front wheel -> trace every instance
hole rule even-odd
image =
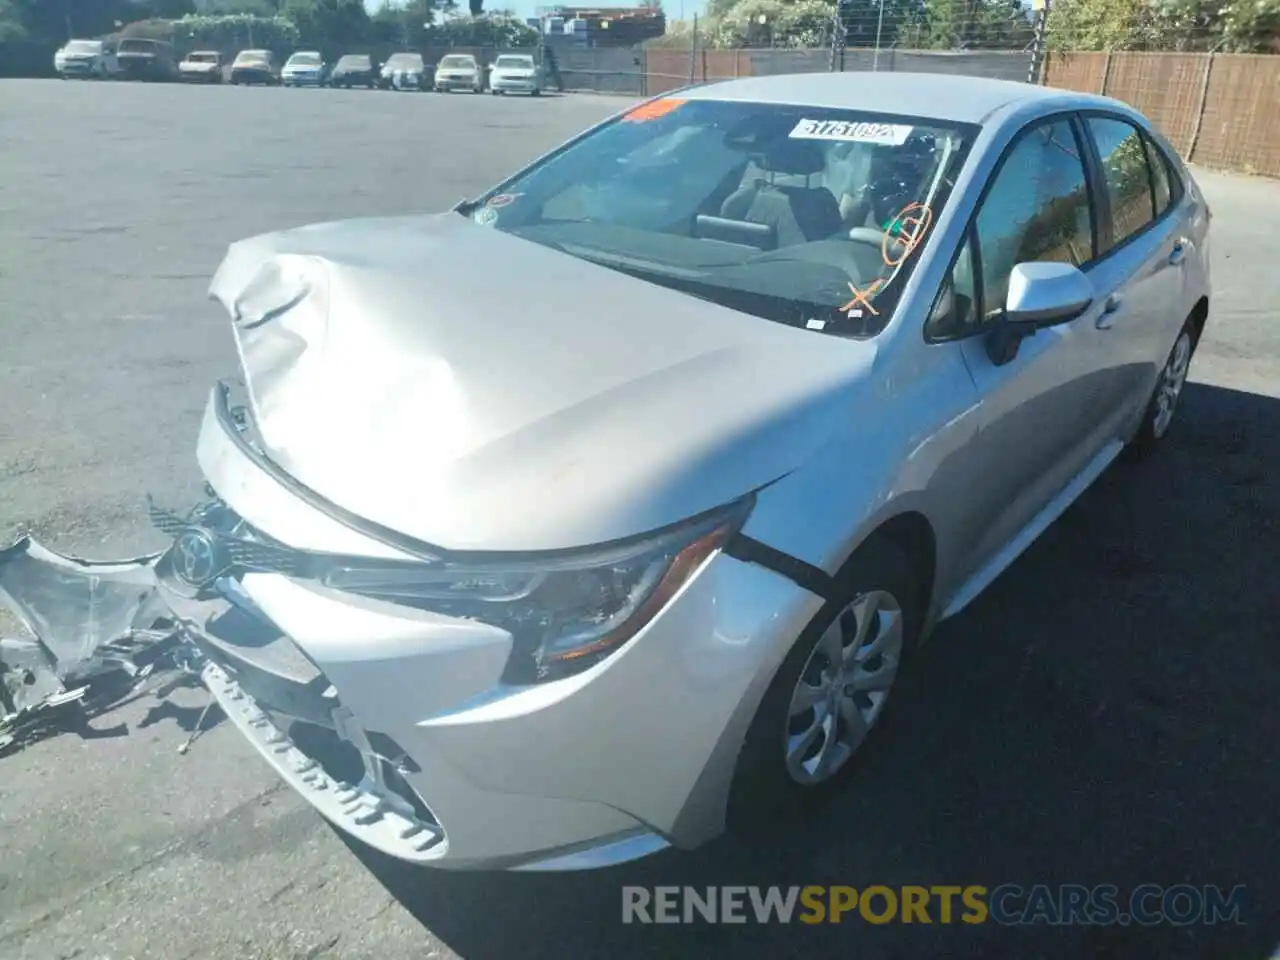
[[[854,756],[881,719],[899,672],[918,642],[926,603],[917,574],[903,551],[887,540],[873,539],[859,549],[836,578],[835,596],[826,603],[796,641],[765,692],[740,751],[730,802],[731,826],[751,828],[830,795],[852,768]]]
[[[531,92],[531,96],[538,97],[542,94],[540,88],[534,88]]]

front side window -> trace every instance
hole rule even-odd
[[[1065,119],[1040,124],[1021,134],[996,175],[978,213],[976,225],[983,282],[982,299],[985,318],[995,317],[1004,309],[1012,268],[1021,263],[1039,261],[1065,262],[1079,266],[1093,259],[1093,218],[1082,155],[1071,124]]]
[[[596,130],[482,197],[467,213],[479,223],[625,273],[745,312],[814,330],[870,336],[883,329],[931,224],[941,215],[977,128],[933,120],[799,106],[704,100],[661,99],[647,103]]]
[[[1112,246],[1118,246],[1150,225],[1155,218],[1151,178],[1143,136],[1133,124],[1117,118],[1092,116],[1087,119],[1087,125],[1100,157],[1111,210],[1112,232]]]

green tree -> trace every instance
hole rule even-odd
[[[1047,42],[1052,50],[1132,50],[1261,52],[1270,50],[1274,40],[1280,33],[1280,0],[1099,0],[1052,0],[1047,25]]]
[[[372,34],[372,22],[362,0],[285,0],[280,13],[296,25],[303,43],[316,46],[326,50],[345,49],[359,46],[367,42]]]
[[[453,17],[445,20],[431,31],[430,41],[449,46],[481,46],[511,48],[532,47],[538,43],[538,33],[518,18],[507,12],[483,14],[475,17]]]
[[[372,16],[372,37],[375,42],[400,44],[406,48],[420,47],[427,43],[429,30],[436,23],[437,13],[435,0],[403,0],[393,3],[388,0]]]

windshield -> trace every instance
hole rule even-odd
[[[303,65],[305,66],[318,65],[322,62],[318,53],[296,53],[289,60],[289,65]]]
[[[270,55],[265,51],[251,50],[253,51],[243,51],[236,58],[238,63],[266,63]]]
[[[146,53],[152,53],[156,51],[157,46],[153,41],[142,39],[122,39],[119,44],[117,51],[127,53],[131,52]]]
[[[502,69],[526,69],[531,70],[535,67],[531,57],[505,56],[499,56],[495,62],[495,67]]]
[[[749,313],[815,330],[871,336],[883,328],[933,221],[942,211],[978,127],[933,120],[812,107],[668,98],[646,103],[534,165],[463,210],[477,222],[583,259]]]
[[[470,69],[476,67],[476,62],[472,57],[464,55],[446,55],[440,62],[441,67],[447,68]]]
[[[349,69],[367,69],[370,65],[370,60],[369,56],[349,55],[341,58],[337,65],[338,68]]]
[[[197,63],[205,63],[216,64],[219,59],[219,54],[215,53],[195,52],[188,55],[188,62]]]
[[[66,45],[65,52],[69,53],[86,54],[97,54],[101,52],[103,44],[99,41],[72,41]]]
[[[416,67],[421,65],[423,61],[421,56],[416,54],[402,54],[393,54],[387,61],[385,66],[393,68],[399,68]]]

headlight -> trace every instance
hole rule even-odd
[[[452,616],[478,620],[507,630],[513,637],[513,651],[502,680],[507,683],[526,684],[560,679],[581,672],[616,651],[653,619],[705,561],[724,545],[742,524],[750,508],[749,499],[643,540],[591,550],[501,559],[470,565],[429,566],[416,563],[337,566],[326,573],[322,582],[334,588]]]

